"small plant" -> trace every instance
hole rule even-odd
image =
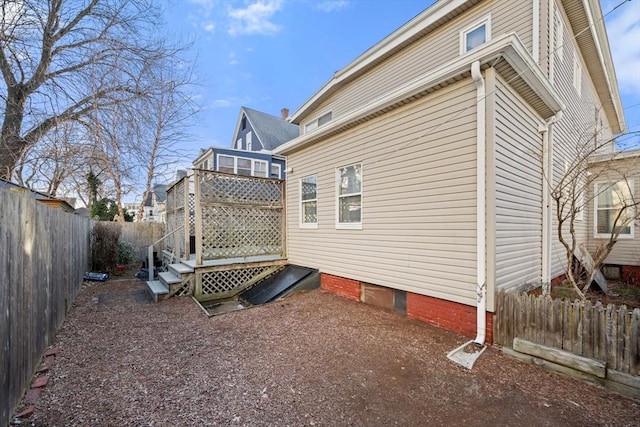
[[[118,244],[118,265],[128,265],[133,264],[136,260],[135,256],[134,249],[130,244],[126,242],[120,241]]]

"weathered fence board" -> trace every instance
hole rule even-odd
[[[141,261],[146,260],[148,246],[161,239],[165,233],[165,224],[161,223],[141,223],[127,222],[123,223],[115,222],[103,221],[100,223],[107,227],[120,228],[121,232],[120,241],[128,243],[135,250],[136,261]],[[160,253],[164,247],[162,242],[154,249]]]
[[[82,277],[88,266],[90,235],[90,220],[49,207],[23,195],[0,189],[0,397],[0,425],[7,425],[15,405],[20,401],[40,360],[41,354],[53,338],[82,283]]]
[[[606,307],[599,303],[563,300],[504,291],[498,295],[494,334],[494,339],[496,343],[505,347],[512,347],[515,337],[537,344],[564,350],[588,358],[605,362],[608,368],[619,372],[636,376],[640,376],[640,309],[629,310],[625,305],[618,307],[610,304]]]

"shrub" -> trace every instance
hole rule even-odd
[[[123,265],[128,265],[133,264],[136,260],[135,253],[134,249],[132,245],[124,241],[120,241],[118,245],[118,264]]]
[[[121,228],[120,224],[111,222],[97,222],[93,228],[92,233],[92,271],[97,272],[113,272],[118,263],[119,253],[119,240],[121,233]]]

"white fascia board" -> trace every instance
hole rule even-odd
[[[467,3],[471,3],[471,0],[440,0],[428,8],[358,57],[353,61],[342,69],[335,72],[333,77],[326,83],[300,107],[291,115],[291,122],[296,123],[301,115],[305,112],[331,89],[356,74],[374,62],[387,55],[387,54],[439,20],[445,17],[457,8]]]
[[[527,84],[545,103],[554,113],[565,110],[566,107],[557,93],[553,88],[541,69],[536,63],[521,40],[517,36],[514,32],[506,37],[510,39],[504,48],[502,55],[509,63],[511,66]]]
[[[599,60],[605,76],[608,88],[616,115],[618,121],[618,125],[615,129],[616,133],[624,133],[626,130],[626,125],[614,67],[603,17],[599,2],[588,0],[582,0],[585,11],[587,15]]]
[[[524,45],[514,33],[495,38],[490,42],[467,53],[448,63],[409,82],[340,118],[325,125],[312,132],[300,136],[276,148],[274,154],[286,154],[294,150],[302,148],[315,142],[338,129],[385,109],[461,74],[468,72],[473,62],[480,61],[481,65],[493,62],[501,57],[505,58],[524,80],[546,104],[554,112],[562,111],[565,107],[560,98],[556,93],[540,68],[533,60]]]
[[[616,160],[620,160],[638,157],[640,157],[640,149],[635,149],[633,150],[619,151],[612,153],[594,155],[588,159],[588,164],[594,164]]]

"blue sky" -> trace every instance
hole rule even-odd
[[[198,84],[194,89],[194,95],[202,106],[202,112],[193,131],[193,139],[182,146],[187,158],[186,167],[196,157],[198,149],[211,146],[230,146],[240,107],[245,106],[275,115],[284,107],[294,111],[336,72],[345,65],[434,2],[425,0],[178,0],[166,5],[165,16],[168,30],[174,37],[193,40],[193,46],[186,58],[194,62]],[[640,17],[640,0],[632,0],[625,3],[605,18],[629,130],[640,130]],[[601,0],[602,11],[606,14],[624,0]]]

